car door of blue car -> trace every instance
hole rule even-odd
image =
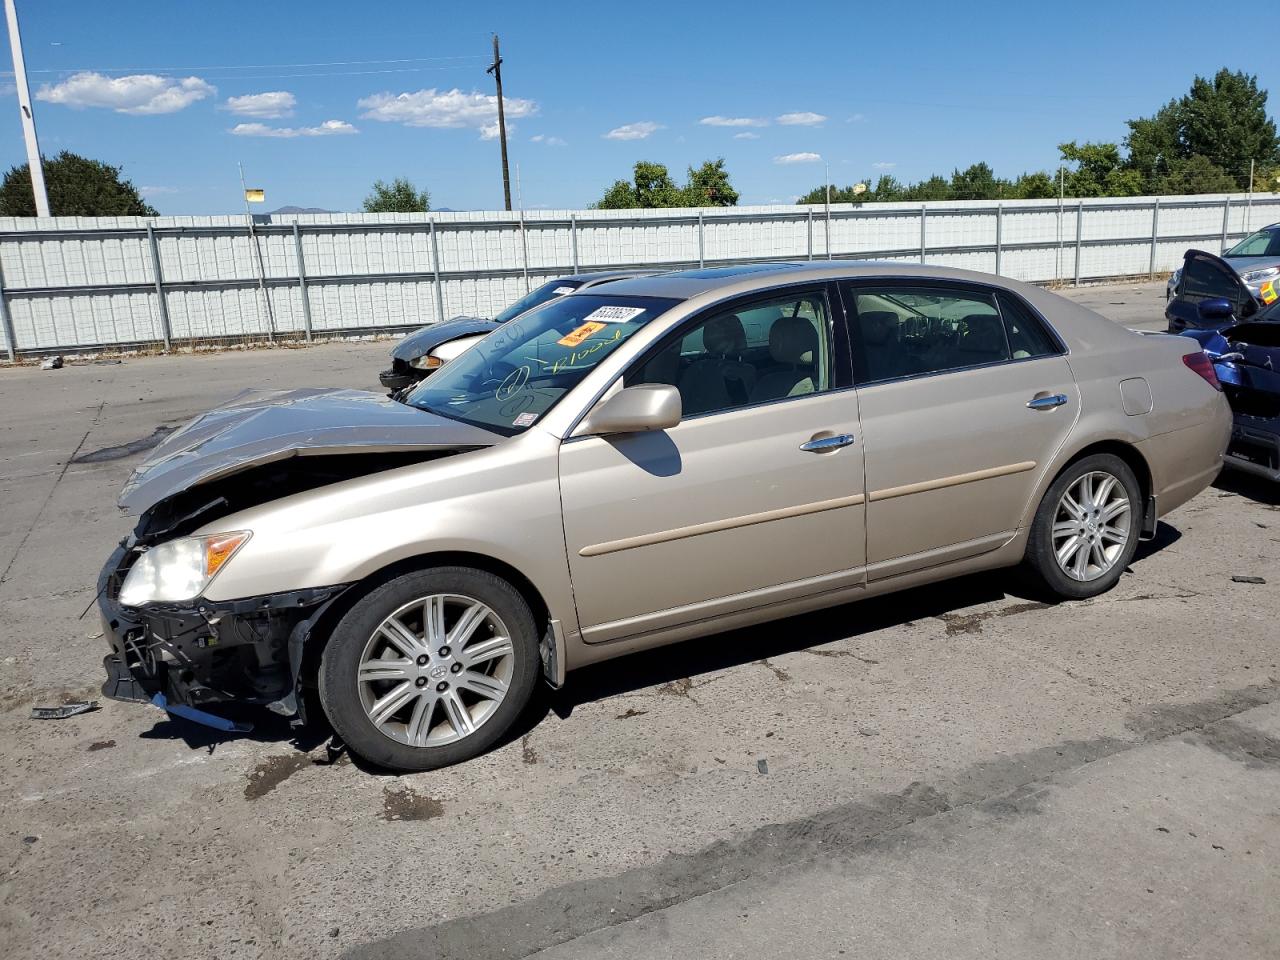
[[[1169,333],[1181,333],[1187,330],[1216,330],[1250,318],[1258,312],[1259,304],[1234,270],[1221,258],[1203,251],[1189,249],[1185,255],[1177,292],[1165,308]]]

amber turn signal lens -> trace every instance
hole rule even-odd
[[[211,578],[250,536],[249,532],[238,532],[230,534],[220,535],[207,538],[206,543],[206,576]]]

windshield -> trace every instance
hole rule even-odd
[[[1280,257],[1280,228],[1268,227],[1249,236],[1228,250],[1224,255],[1228,257]]]
[[[679,302],[671,299],[584,294],[560,297],[499,328],[418,385],[404,400],[410,405],[509,436],[526,430],[588,374],[595,366],[641,328]]]
[[[557,297],[573,292],[581,285],[581,281],[568,279],[556,279],[536,288],[498,314],[494,319],[497,323],[505,323],[526,312]]]

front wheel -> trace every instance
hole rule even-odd
[[[1064,599],[1083,599],[1099,595],[1113,587],[1136,553],[1141,525],[1142,493],[1132,469],[1120,458],[1111,454],[1094,454],[1069,465],[1050,486],[1035,515],[1026,553],[1026,563],[1050,592]]]
[[[469,759],[489,748],[510,728],[532,697],[539,669],[537,630],[527,603],[509,583],[487,572],[463,567],[442,567],[405,574],[379,587],[357,602],[338,624],[322,656],[319,680],[321,703],[333,727],[353,752],[378,765],[404,771],[425,771]]]

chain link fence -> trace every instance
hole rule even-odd
[[[620,267],[688,267],[754,261],[833,259],[870,259],[958,266],[1040,283],[1089,281],[1112,277],[1152,276],[1178,267],[1184,250],[1196,245],[1213,251],[1280,217],[1280,194],[1048,201],[958,201],[853,205],[717,208],[698,210],[546,211],[531,213],[348,214],[267,216],[247,217],[71,218],[0,218],[0,357],[110,349],[167,349],[177,344],[288,340],[408,329],[457,315],[492,316],[532,286],[557,275]]]

